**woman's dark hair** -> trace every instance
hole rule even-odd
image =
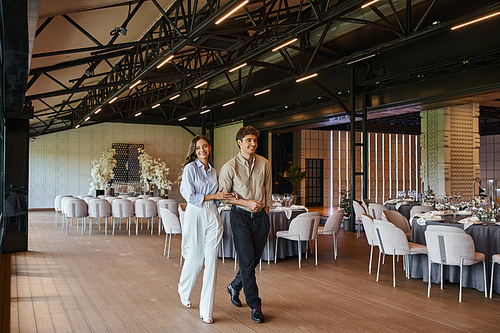
[[[205,140],[209,145],[211,148],[211,143],[210,141],[206,136],[202,135],[198,135],[194,137],[193,137],[189,145],[187,154],[185,160],[181,165],[181,170],[178,176],[176,183],[180,186],[180,185],[182,178],[182,174],[185,166],[190,163],[196,160],[197,158],[195,151],[196,151],[196,143],[200,140]],[[210,151],[208,158],[208,163],[213,164],[212,157],[212,152]]]

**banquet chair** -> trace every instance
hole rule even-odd
[[[375,219],[381,220],[382,218],[382,212],[387,209],[384,205],[375,203],[370,203],[368,206],[369,210],[367,213],[373,217]]]
[[[428,297],[430,297],[431,283],[431,271],[432,263],[439,263],[441,268],[441,289],[443,289],[443,265],[456,266],[460,266],[460,277],[459,302],[462,302],[462,291],[463,269],[464,265],[468,266],[473,265],[479,262],[483,262],[484,287],[485,297],[487,297],[486,268],[485,256],[483,253],[475,252],[474,242],[471,236],[466,233],[462,229],[451,226],[441,226],[429,225],[425,232],[425,236],[428,252],[429,275],[428,280]]]
[[[363,228],[364,228],[367,240],[370,246],[370,253],[369,270],[369,274],[371,274],[372,263],[373,257],[373,249],[375,246],[379,247],[379,245],[378,238],[376,233],[373,219],[370,215],[366,214],[363,214],[362,218]],[[379,251],[380,253],[380,248]]]
[[[405,216],[403,216],[400,212],[396,211],[388,210],[384,210],[382,213],[382,220],[387,220],[387,221],[392,223],[399,228],[404,232],[408,240],[410,239],[411,233],[411,228],[408,221]]]
[[[172,199],[162,199],[158,201],[159,205],[159,207],[164,208],[168,208],[174,215],[178,216],[178,204],[176,200]]]
[[[298,242],[298,256],[299,268],[301,268],[301,254],[302,256],[301,243],[302,241],[306,241],[310,239],[311,229],[311,225],[316,216],[301,216],[304,214],[300,214],[293,219],[290,223],[288,230],[280,231],[276,231],[275,264],[277,262],[278,252],[278,246],[279,238],[282,238]]]
[[[141,199],[146,199],[152,196],[150,195],[139,195],[138,198]]]
[[[61,205],[60,203],[61,211],[63,219],[61,227],[61,230],[64,230],[65,226],[65,223],[67,219],[66,217],[65,210],[65,202],[68,200],[72,199],[76,199],[75,197],[71,196],[63,196],[61,200]]]
[[[490,292],[490,298],[492,298],[492,295],[494,283],[494,269],[495,263],[498,264],[500,264],[500,254],[494,254],[492,257],[492,264],[491,275]]]
[[[379,246],[379,256],[376,282],[379,280],[380,266],[380,261],[381,253],[393,256],[393,287],[396,287],[396,256],[403,255],[403,265],[407,278],[410,279],[410,273],[408,256],[414,254],[427,254],[427,246],[410,242],[409,242],[404,232],[400,228],[389,222],[375,219],[374,222],[375,230],[378,238]]]
[[[377,203],[373,200],[364,198],[363,200],[362,198],[361,204],[365,210],[366,213],[369,214],[369,208],[368,208],[370,203]]]
[[[170,251],[172,236],[174,234],[182,234],[182,230],[180,222],[176,215],[175,215],[167,208],[160,208],[160,214],[163,224],[166,235],[164,250],[164,256],[167,250],[167,242],[168,244],[168,250],[167,259],[170,255]],[[182,266],[182,247],[181,249],[180,263]]]
[[[64,201],[64,212],[66,216],[66,234],[69,235],[68,220],[70,217],[71,219],[76,218],[76,222],[77,230],[79,225],[78,220],[80,217],[82,220],[82,224],[81,233],[83,236],[84,226],[84,221],[88,215],[88,209],[87,205],[84,200],[74,198]]]
[[[127,200],[131,201],[134,205],[135,207],[135,202],[141,198],[135,197],[131,197],[133,196],[126,198]]]
[[[57,195],[55,199],[55,210],[56,214],[55,219],[55,226],[57,226],[58,215],[60,211],[61,212],[62,212],[62,208],[61,203],[63,197],[73,197],[70,195]]]
[[[115,200],[111,200],[111,204],[113,220],[113,228],[112,235],[116,234],[115,233],[116,219],[120,220],[119,230],[121,230],[121,219],[127,219],[127,226],[130,226],[130,221],[132,216],[134,216],[134,206],[132,202],[128,200],[124,199],[115,198]],[[110,199],[109,197],[105,200]],[[129,233],[130,235],[130,228]],[[137,225],[136,228],[137,230]]]
[[[318,228],[318,234],[331,235],[333,236],[333,243],[334,259],[337,259],[337,236],[340,230],[340,226],[342,222],[344,214],[344,209],[339,209],[329,216],[324,226]]]
[[[154,219],[157,215],[157,206],[155,202],[151,200],[145,199],[138,199],[135,203],[135,216],[136,230],[136,234],[138,234],[138,221],[141,220],[141,231],[142,229],[142,218],[148,218],[148,225],[147,230],[151,229],[151,235],[153,235],[154,229]],[[129,229],[129,235],[130,233],[130,227]],[[158,223],[159,230],[160,227]]]
[[[105,235],[107,235],[108,217],[112,216],[111,215],[111,204],[107,200],[94,198],[88,202],[89,226],[89,236],[92,232],[93,219],[96,218],[100,230],[101,227],[100,218],[105,218]]]
[[[89,197],[84,197],[83,199],[87,204],[88,205],[90,201],[90,200],[94,199],[98,199],[97,198],[92,196],[87,196]]]
[[[126,194],[121,194],[116,197],[123,199],[126,199],[133,196]]]
[[[320,213],[318,212],[303,212],[305,213],[301,213],[297,216],[301,215],[299,216],[304,217],[313,217],[318,218],[318,225],[319,227],[320,217]],[[306,259],[310,248],[312,251],[312,246],[310,246],[310,240],[313,238],[309,239],[306,245],[306,253],[305,251]],[[311,228],[313,228],[316,226],[312,225],[311,224]],[[313,229],[311,229],[311,235],[312,237],[312,233]]]
[[[308,244],[313,241],[314,241],[315,247],[315,265],[317,265],[317,237],[320,221],[320,216],[318,212],[318,215],[312,215],[311,218],[312,216],[311,230],[309,239]],[[268,250],[269,248],[269,238],[268,240]],[[306,251],[306,259],[307,257],[307,252],[309,251]],[[311,248],[312,250],[312,245]]]
[[[424,213],[435,210],[436,209],[432,206],[413,206],[410,211],[410,220],[415,215]]]
[[[97,198],[102,199],[104,199],[108,197],[114,197],[111,195],[98,195]]]
[[[77,198],[82,200],[87,197],[94,197],[91,195],[78,195]]]
[[[357,238],[361,237],[360,236],[362,221],[362,216],[368,212],[364,210],[366,209],[358,202],[359,201],[353,200],[353,207],[355,215],[355,222],[357,226]]]

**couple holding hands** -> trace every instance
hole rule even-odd
[[[215,200],[231,204],[230,219],[236,253],[239,259],[239,269],[234,279],[227,287],[231,301],[235,306],[242,307],[239,294],[243,288],[247,305],[252,309],[251,318],[254,322],[260,323],[264,322],[255,274],[255,269],[260,259],[265,246],[269,231],[269,208],[272,204],[271,193],[271,166],[268,160],[261,156],[255,154],[259,132],[251,126],[246,126],[239,129],[236,135],[236,140],[241,152],[222,166],[219,177],[212,164],[211,144],[205,136],[197,135],[191,141],[186,159],[182,166],[182,177],[180,191],[188,204],[185,211],[183,226],[182,251],[185,261],[180,278],[178,289],[182,304],[187,307],[191,307],[190,296],[198,275],[204,265],[203,283],[199,306],[201,319],[208,324],[213,323],[212,314],[215,295],[217,258],[223,231],[223,227]]]

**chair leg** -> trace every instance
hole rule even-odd
[[[441,283],[440,288],[443,289],[443,265],[441,262],[440,269],[441,280],[440,283]]]
[[[428,256],[428,291],[427,296],[430,297],[431,285],[431,270],[432,264],[429,253]]]
[[[373,251],[373,244],[371,244],[370,253],[369,269],[369,274],[371,274],[372,263]]]
[[[378,265],[377,272],[377,274],[376,281],[379,281],[379,278],[380,264],[382,252],[380,251],[380,247],[379,249]]]
[[[224,247],[224,242],[223,237],[221,237],[221,241],[222,255],[222,260],[224,264],[225,262],[225,258],[224,260],[225,256]],[[182,258],[182,255],[181,256]]]
[[[138,235],[138,231],[139,231],[138,227],[138,223],[137,218],[135,222],[136,231],[136,235]]]
[[[395,270],[395,260],[396,256],[394,252],[393,253],[393,287],[396,287],[396,277],[395,273],[396,275]]]
[[[58,211],[56,211],[55,214],[55,226],[57,226],[58,215]]]
[[[170,231],[169,235],[169,239],[168,250],[167,258],[169,258],[170,254],[170,250],[171,244],[172,233]]]
[[[268,258],[267,262],[268,260],[268,266],[270,263],[270,250],[269,246],[270,248],[269,240],[269,236],[268,234],[267,241],[267,248],[268,254]]]
[[[337,257],[337,238],[334,232],[333,236],[334,252],[334,258],[336,261]],[[371,263],[370,265],[370,270],[371,268]]]
[[[92,218],[89,217],[89,235],[93,234],[92,233]]]
[[[148,218],[148,225],[150,220],[151,220],[151,235],[153,235],[154,227],[154,220],[149,217]]]
[[[168,234],[166,234],[165,242],[164,247],[164,257],[166,254],[167,244],[168,238]]]
[[[493,287],[494,279],[493,281],[494,275],[494,270],[495,262],[492,262],[491,276],[490,291],[490,296],[488,297],[492,298]]]
[[[278,249],[278,243],[279,237],[276,238],[275,251],[275,257],[274,261],[275,265],[277,261],[278,251],[277,253]]]
[[[460,278],[459,295],[459,302],[462,302],[462,285],[463,269],[463,258],[461,259],[460,270]]]
[[[299,236],[298,245],[298,254],[299,268],[301,268],[301,243],[300,238]],[[307,242],[306,244],[306,259],[307,257]]]
[[[485,297],[488,297],[487,292],[487,286],[486,279],[487,281],[486,274],[486,263],[487,262],[483,261],[483,267],[484,283]]]
[[[105,222],[105,235],[107,235],[108,225],[108,218],[106,215]]]
[[[115,235],[115,229],[116,221],[116,217],[113,217],[112,224],[113,224],[113,228],[112,235]]]

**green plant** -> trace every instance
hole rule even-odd
[[[347,219],[349,219],[351,215],[351,195],[349,191],[345,189],[344,188],[341,192],[341,200],[339,206],[342,209],[344,209],[344,217]]]
[[[306,178],[306,173],[305,171],[301,172],[299,168],[295,166],[291,165],[290,168],[283,173],[279,173],[279,175],[292,184],[293,188],[294,195],[297,195],[297,187],[300,183],[300,182]]]

